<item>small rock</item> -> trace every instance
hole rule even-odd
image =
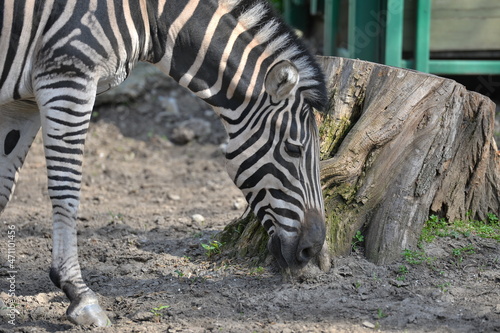
[[[440,301],[448,303],[453,303],[455,302],[455,298],[449,293],[444,293],[441,298]]]
[[[167,112],[160,112],[156,114],[154,120],[157,124],[160,124],[164,122],[164,118],[166,118],[171,115]]]
[[[168,198],[171,200],[176,201],[178,201],[182,198],[178,195],[176,194],[168,194]]]
[[[35,296],[35,300],[40,304],[44,304],[49,302],[49,299],[47,294],[45,293],[41,293]]]
[[[47,307],[43,306],[38,306],[31,312],[31,316],[35,319],[37,320],[45,318],[49,313],[49,311]]]
[[[394,279],[390,279],[389,282],[392,285],[399,288],[402,287],[410,285],[408,284],[410,283],[405,281]]]
[[[210,135],[212,130],[210,122],[200,118],[193,118],[182,122],[179,126],[184,127],[190,129],[195,133],[197,138],[202,138],[208,136],[206,135]]]
[[[145,104],[139,106],[134,110],[140,114],[144,115],[150,112],[151,111],[151,107],[149,105]]]
[[[496,304],[496,305],[493,310],[494,313],[500,314],[500,304]]]
[[[138,271],[138,267],[136,265],[130,264],[124,264],[126,265],[121,265],[118,270],[121,275],[125,275],[130,274],[134,272]]]
[[[130,319],[134,321],[151,321],[155,315],[151,312],[147,311],[138,311],[132,315]]]
[[[192,222],[201,223],[205,221],[205,218],[200,214],[195,214],[191,216],[191,219],[194,221]]]
[[[338,268],[337,267],[337,272],[339,275],[344,277],[353,276],[353,274],[351,268],[347,266],[343,266]]]
[[[440,258],[445,257],[449,254],[443,248],[443,247],[433,243],[427,243],[426,246],[425,252],[429,257],[433,257]]]
[[[169,139],[173,142],[181,145],[186,144],[194,140],[195,136],[195,132],[192,130],[188,128],[182,127],[176,127],[173,131],[173,132]]]
[[[178,115],[179,113],[179,109],[178,104],[176,98],[172,97],[166,97],[160,96],[158,99],[161,105],[165,111],[164,112],[168,115]]]
[[[372,329],[376,328],[374,327],[376,326],[372,323],[368,321],[363,321],[362,325],[365,327]]]
[[[164,217],[162,216],[157,216],[154,221],[155,224],[160,225],[164,225],[166,221]],[[171,200],[173,200],[172,198]]]
[[[235,210],[239,210],[246,207],[246,201],[244,199],[240,198],[239,198],[234,201],[233,200],[232,209]]]
[[[417,323],[417,314],[410,314],[408,318],[407,317],[407,322],[410,323]]]

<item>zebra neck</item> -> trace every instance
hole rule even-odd
[[[221,113],[246,109],[248,105],[256,102],[257,97],[262,94],[264,78],[268,68],[275,59],[277,52],[269,47],[269,40],[275,36],[278,24],[273,21],[263,27],[256,28],[269,13],[269,6],[263,2],[250,8],[240,5],[246,0],[188,0],[180,1],[166,0],[164,7],[158,14],[156,25],[156,35],[151,39],[159,41],[161,35],[165,37],[153,50],[157,66],[195,94],[216,108]],[[267,16],[265,21],[270,22]]]

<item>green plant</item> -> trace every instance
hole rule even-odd
[[[382,319],[388,316],[387,315],[387,314],[384,313],[382,309],[378,308],[380,309],[377,309],[377,317],[378,319]]]
[[[257,267],[251,270],[250,274],[253,275],[259,275],[263,274],[265,270],[264,267],[260,266]]]
[[[500,226],[500,221],[498,216],[492,213],[488,213],[487,215],[488,219],[488,222],[493,225]]]
[[[473,245],[470,245],[462,247],[453,249],[452,252],[453,256],[457,258],[457,260],[456,265],[459,266],[461,265],[463,261],[465,256],[470,254],[474,254],[475,253],[475,249]]]
[[[174,272],[178,275],[179,278],[184,276],[184,273],[183,272],[179,270],[175,270]]]
[[[405,265],[400,265],[399,268],[399,273],[402,274],[407,274],[409,271],[408,267]]]
[[[216,254],[220,254],[221,253],[221,249],[223,245],[224,244],[218,241],[214,240],[207,244],[201,243],[201,245],[206,251],[207,258],[208,257],[210,257]]]
[[[398,270],[398,274],[396,278],[396,280],[400,281],[404,281],[406,278],[406,276],[409,272],[409,270],[407,266],[402,264],[402,265],[399,266]]]
[[[445,282],[436,286],[437,287],[441,290],[440,291],[444,293],[448,291],[448,287],[452,285],[451,284],[450,282]]]
[[[475,249],[473,245],[469,245],[463,247],[454,249],[452,250],[452,254],[455,256],[462,256],[465,254],[473,254],[475,253]]]
[[[419,243],[424,242],[429,243],[433,241],[437,236],[442,237],[449,236],[448,224],[446,220],[435,215],[431,215],[425,223],[420,236]]]
[[[170,306],[166,305],[162,305],[151,309],[150,312],[152,312],[156,317],[160,317],[164,314],[161,311],[165,309],[170,308]]]
[[[359,229],[354,236],[352,242],[352,250],[355,251],[357,250],[359,245],[361,245],[364,241],[364,236]]]

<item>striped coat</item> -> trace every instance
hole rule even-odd
[[[3,151],[0,157],[0,210],[4,209],[12,194],[16,177],[36,133],[42,128],[47,167],[48,185],[54,215],[52,262],[50,276],[53,282],[65,292],[71,302],[67,312],[69,319],[78,324],[108,325],[109,321],[97,301],[95,294],[83,282],[78,261],[76,241],[76,219],[80,198],[84,144],[96,95],[121,83],[128,75],[138,61],[150,62],[212,106],[223,122],[229,137],[226,159],[229,175],[244,194],[251,209],[262,222],[270,237],[268,247],[281,267],[302,267],[322,250],[325,237],[323,202],[319,180],[318,135],[312,109],[323,107],[326,97],[322,74],[314,60],[297,38],[274,14],[269,5],[262,0],[0,0],[0,139],[3,143]]]

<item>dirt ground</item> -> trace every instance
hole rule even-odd
[[[496,241],[474,237],[440,238],[426,247],[429,262],[412,264],[404,260],[387,266],[374,266],[357,251],[346,257],[333,258],[332,271],[301,279],[286,279],[273,267],[249,266],[247,261],[216,257],[209,258],[201,244],[208,244],[216,233],[244,211],[243,197],[226,175],[222,152],[225,136],[222,127],[208,107],[171,82],[152,75],[142,87],[128,86],[128,94],[133,97],[146,87],[148,93],[133,102],[114,96],[99,102],[89,134],[84,166],[85,173],[78,231],[80,259],[84,277],[89,286],[100,295],[101,302],[113,323],[112,327],[91,330],[97,332],[370,332],[500,332],[500,244]],[[41,140],[38,136],[22,171],[14,198],[0,218],[0,298],[6,305],[13,300],[8,294],[11,280],[6,256],[9,226],[15,225],[15,300],[14,325],[10,323],[12,313],[4,307],[0,312],[0,332],[82,332],[90,329],[73,326],[64,316],[68,301],[49,279],[51,239],[51,220]],[[453,249],[471,249],[459,254]]]

